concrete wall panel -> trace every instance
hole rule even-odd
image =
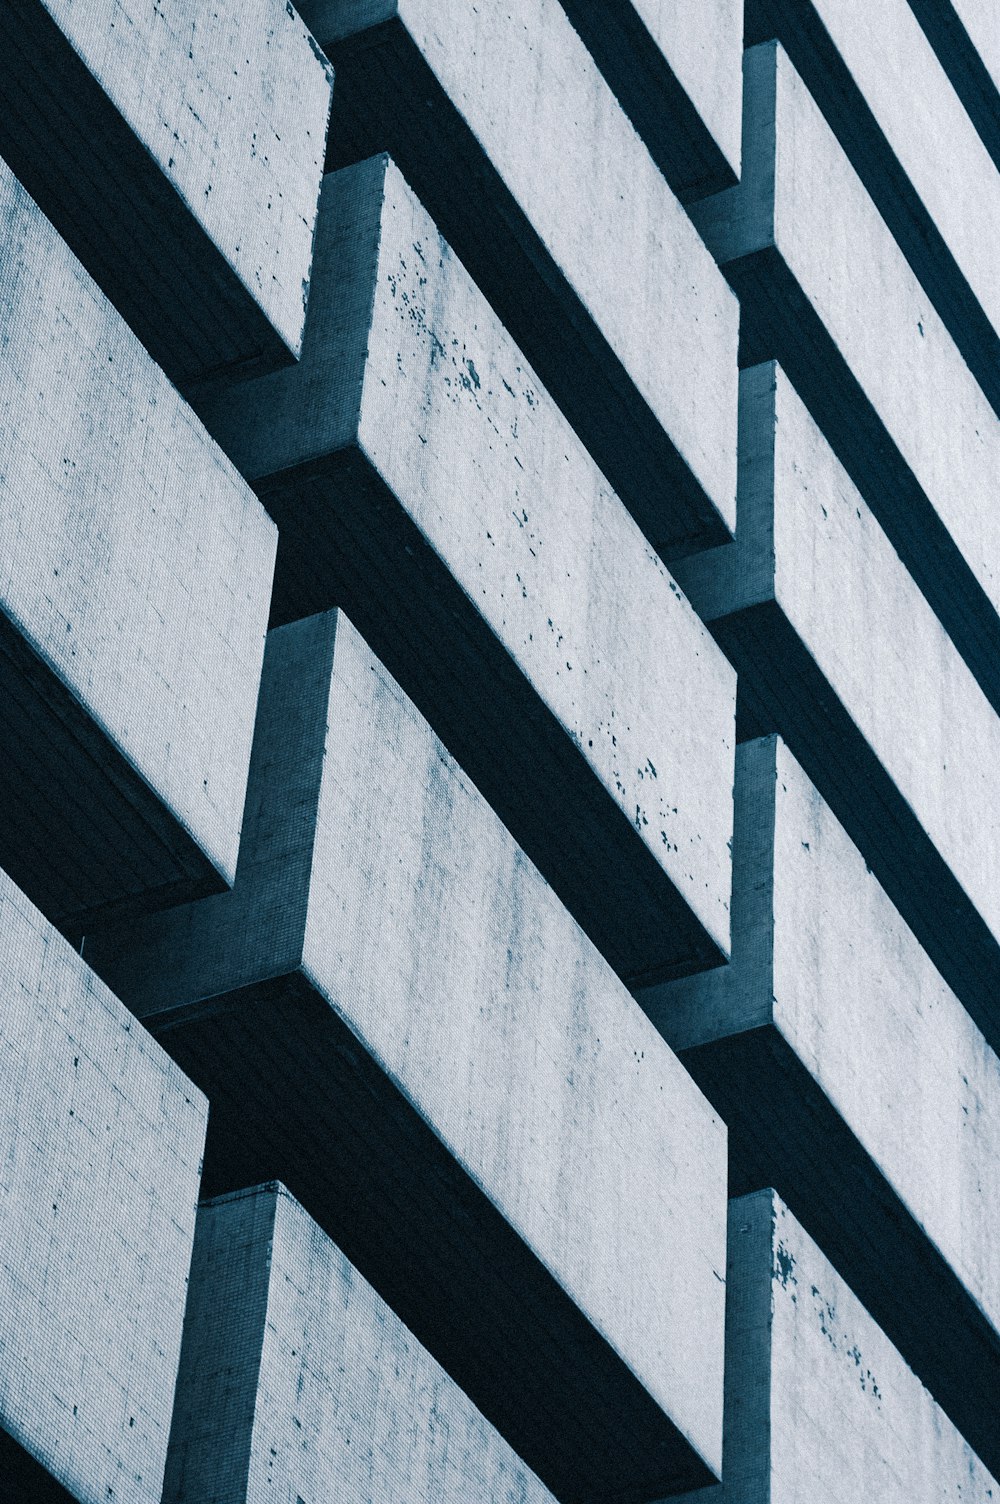
[[[212,1191],[281,1177],[559,1498],[655,1497],[709,1480],[719,1464],[725,1132],[674,1057],[479,795],[343,618],[332,613],[271,632],[236,890],[87,943],[87,953],[211,1095],[214,1119],[205,1179]]]
[[[276,530],[259,503],[9,171],[0,172],[0,214],[6,246],[0,269],[2,460],[0,467],[0,672],[6,705],[0,726],[0,851],[12,874],[53,922],[75,929],[107,907],[153,905],[218,889],[234,875],[276,544]]]
[[[939,56],[995,163],[1000,167],[1000,14],[989,0],[910,0],[911,7]]]

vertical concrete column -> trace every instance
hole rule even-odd
[[[225,1498],[226,1504],[256,1504],[267,1499],[337,1500],[337,1504],[414,1504],[488,1504],[552,1504],[552,1496],[284,1187],[274,1182],[208,1202],[199,1211],[191,1280],[163,1504],[200,1504]]]
[[[234,877],[276,547],[276,529],[259,502],[9,170],[0,165],[0,213],[5,245],[0,267],[0,407],[4,436],[0,488],[0,860],[51,921],[76,933],[100,916],[169,903],[219,889]]]
[[[735,481],[735,401],[738,307],[710,256],[557,0],[510,0],[502,6],[451,0],[446,27],[436,0],[309,0],[302,11],[338,73],[327,166],[336,167],[388,150],[627,506],[663,506],[666,525],[651,541],[676,552],[721,541],[731,526]]]
[[[300,349],[333,71],[295,11],[282,0],[258,0],[251,8],[232,0],[174,0],[168,5],[118,0],[112,5],[66,0],[6,0],[0,10],[0,151],[164,370],[179,384],[270,369],[292,359]]]
[[[481,797],[343,617],[332,612],[270,633],[239,870],[234,890],[88,942],[87,954],[211,1096],[213,1114],[205,1183],[211,1192],[280,1177],[558,1498],[653,1498],[711,1481],[720,1462],[725,1130],[681,1066]]]
[[[742,743],[737,758],[733,960],[724,970],[638,993],[640,1002],[730,1127],[730,1187],[775,1186],[953,1420],[994,1470],[1000,1467],[1000,1440],[992,1397],[1000,1381],[1000,1257],[993,1228],[1000,1187],[1000,1062],[906,926],[837,820],[779,738]]]
[[[262,497],[281,530],[273,615],[280,621],[342,604],[608,959],[622,975],[669,974],[717,963],[727,952],[735,676],[665,569],[391,162],[383,156],[327,178],[317,240],[317,274],[302,362],[294,369],[233,390],[202,407],[209,427]]]
[[[82,1504],[160,1504],[207,1118],[205,1098],[4,874],[0,874],[0,1463],[3,1497],[12,1504],[75,1500]]]

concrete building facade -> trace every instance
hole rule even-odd
[[[989,0],[557,0],[114,0],[6,0],[0,12],[0,1496],[14,1504],[548,1503],[987,1504],[1000,1494],[1000,1059],[1000,22]]]

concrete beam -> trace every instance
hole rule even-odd
[[[557,0],[510,0],[501,6],[454,0],[443,28],[438,0],[309,0],[302,11],[338,71],[327,166],[334,168],[388,150],[621,497],[643,522],[652,543],[672,554],[723,541],[733,521],[738,304]]]
[[[1000,720],[781,369],[768,363],[741,373],[741,473],[736,544],[686,562],[680,579],[740,674],[740,737],[779,730],[836,813],[893,900],[991,1042],[1000,1042],[1000,894],[995,877],[1000,815],[994,794],[994,768],[1000,766]]]
[[[887,1504],[937,1504],[944,1499],[993,1499],[999,1486],[832,1266],[772,1190],[765,1190],[731,1202],[727,1283],[726,1474],[722,1488],[686,1497],[687,1504],[771,1504],[772,1500],[806,1497],[829,1504],[851,1504],[866,1496]]]
[[[996,276],[993,249],[1000,238],[1000,176],[935,53],[906,0],[887,0],[875,7],[856,0],[748,0],[747,43],[778,37],[837,137],[962,354],[994,407],[1000,412],[1000,281]]]
[[[773,42],[747,50],[744,71],[744,171],[741,186],[692,207],[692,213],[742,299],[741,364],[748,365],[772,358],[781,360],[817,422],[994,704],[1000,707],[1000,514],[993,501],[1000,464],[1000,428],[997,417],[784,50]]]
[[[911,7],[939,56],[995,163],[1000,167],[1000,16],[989,0],[910,0]]]
[[[204,5],[188,0],[166,6],[119,0],[113,5],[80,4],[70,0],[5,0],[0,10],[0,152],[172,380],[183,385],[208,377],[254,374],[290,361],[300,348],[332,84],[331,68],[292,9],[281,0],[259,0],[249,25],[245,7],[233,0]]]
[[[0,860],[52,922],[75,932],[104,912],[163,905],[215,890],[233,881],[276,545],[276,530],[261,505],[7,168],[0,167],[0,213],[6,237],[0,276],[0,400],[5,434],[0,493],[0,686],[5,710],[0,718]]]
[[[1000,1263],[994,1213],[1000,1197],[1000,1062],[906,926],[843,829],[780,740],[772,737],[740,745],[737,760],[733,961],[721,971],[638,994],[639,1000],[730,1127],[730,1186],[738,1191],[773,1184],[955,1423],[994,1470],[1000,1469],[1000,1430],[993,1398],[1000,1383]]]
[[[204,1097],[4,874],[0,873],[0,1154],[0,1459],[4,1500],[16,1504],[127,1499],[132,1504],[160,1504],[208,1110]]]
[[[272,619],[281,621],[342,604],[620,975],[667,974],[715,964],[727,953],[735,676],[656,556],[393,164],[382,156],[327,178],[321,210],[307,340],[299,366],[223,394],[201,408],[207,424],[254,485],[281,529]]]
[[[651,1499],[711,1481],[720,1464],[726,1131],[677,1061],[479,794],[342,616],[333,612],[270,633],[236,889],[87,942],[87,953],[213,1101],[205,1184],[210,1193],[280,1178],[560,1500]]]
[[[250,1504],[266,1496],[354,1504],[463,1504],[486,1499],[499,1504],[554,1504],[552,1496],[326,1235],[280,1184],[271,1183],[208,1202],[200,1207],[163,1504],[197,1504],[224,1497],[228,1504]]]

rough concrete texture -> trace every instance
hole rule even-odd
[[[563,0],[563,8],[672,188],[682,201],[729,186],[739,178],[740,156],[743,25],[743,0],[709,0],[694,7],[683,0]]]
[[[560,1500],[647,1500],[710,1481],[720,1462],[726,1133],[673,1055],[466,778],[343,617],[333,612],[270,633],[236,890],[87,942],[87,954],[211,1096],[213,1114],[205,1181],[211,1192],[281,1178]]]
[[[200,1210],[163,1504],[262,1504],[266,1501],[336,1500],[338,1504],[476,1504],[552,1504],[552,1496],[284,1187],[274,1183],[208,1202]]]
[[[1000,1467],[1000,1432],[994,1400],[1000,1381],[1000,1257],[994,1228],[1000,1200],[1000,1063],[908,929],[836,819],[780,740],[772,737],[740,745],[737,762],[733,961],[721,971],[638,994],[643,1006],[730,1127],[730,1188],[774,1185],[961,1430],[994,1469]]]
[[[168,5],[122,0],[96,5],[83,0],[3,0],[0,16],[0,151],[170,377],[181,384],[225,371],[244,375],[285,363],[298,351],[303,324],[332,83],[331,68],[286,0],[256,0],[251,8],[237,0],[175,0]]]
[[[735,678],[723,656],[392,163],[382,156],[327,178],[317,234],[316,278],[302,360],[295,369],[235,388],[202,407],[207,424],[256,487],[281,529],[273,613],[277,621],[342,604],[620,975],[673,973],[715,963],[727,953]]]
[[[727,1311],[726,1414],[726,1474],[723,1486],[686,1497],[685,1504],[784,1504],[807,1499],[813,1504],[853,1504],[860,1498],[878,1499],[881,1504],[986,1504],[1000,1496],[1000,1487],[910,1370],[860,1302],[772,1190],[765,1190],[730,1203]]]
[[[313,0],[303,12],[338,70],[327,165],[336,167],[388,149],[612,484],[637,516],[650,519],[650,540],[674,552],[722,541],[732,524],[735,481],[737,303],[557,0],[509,0],[502,5],[452,0],[444,29],[437,0]]]
[[[741,373],[741,470],[736,544],[685,562],[681,580],[740,673],[740,736],[771,730],[782,732],[929,953],[994,1045],[1000,1040],[1000,894],[995,878],[1000,819],[995,796],[995,770],[1000,764],[1000,721],[866,504],[835,457],[780,368],[769,362]]]
[[[1000,282],[995,271],[995,247],[1000,239],[1000,180],[984,145],[906,0],[884,0],[876,6],[855,0],[747,0],[747,41],[754,44],[778,36],[830,125],[987,396],[1000,412]]]
[[[786,367],[798,390],[951,636],[996,704],[1000,704],[1000,510],[993,504],[1000,465],[1000,423],[784,50],[773,42],[747,50],[744,71],[744,170],[741,186],[692,207],[692,213],[742,297],[741,360],[744,366],[777,356]]]
[[[84,1504],[159,1504],[177,1367],[207,1113],[206,1100],[10,881],[0,873],[0,1421],[0,1463],[4,1504],[43,1504],[68,1497]]]
[[[0,726],[0,859],[52,921],[73,929],[106,908],[155,905],[215,890],[234,877],[277,532],[251,492],[7,168],[0,171],[0,213],[5,249],[0,265],[0,405],[4,432],[0,470],[0,675],[5,707]]]
[[[910,0],[911,7],[938,54],[995,163],[1000,167],[1000,13],[991,0]]]

